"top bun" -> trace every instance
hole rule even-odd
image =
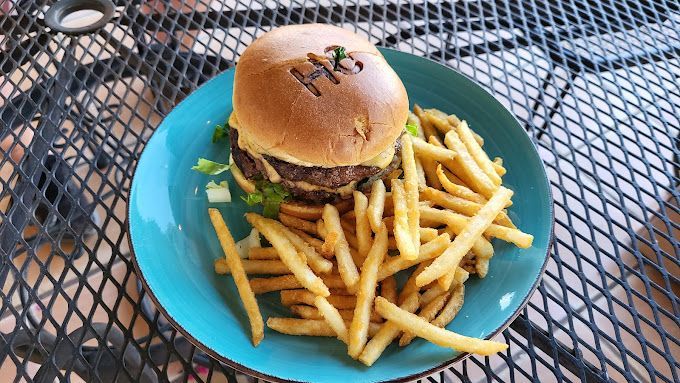
[[[408,114],[408,98],[402,82],[373,44],[350,31],[338,27],[321,24],[307,24],[280,27],[265,34],[256,40],[243,52],[235,72],[233,103],[238,125],[239,135],[255,150],[298,165],[330,167],[360,164],[373,158],[392,146],[403,130]],[[357,74],[340,67],[335,68],[327,58],[335,47],[344,47],[348,55],[360,69]]]

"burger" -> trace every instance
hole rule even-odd
[[[399,138],[403,134],[409,111],[406,91],[400,79],[373,44],[350,31],[334,26],[319,24],[304,24],[277,28],[256,39],[243,53],[235,70],[233,97],[233,111],[228,120],[233,171],[239,172],[248,180],[264,180],[286,190],[294,199],[315,204],[332,202],[351,197],[353,191],[371,184],[373,180],[385,178],[400,165],[400,149]]]

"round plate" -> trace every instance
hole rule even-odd
[[[229,181],[233,202],[219,206],[236,240],[246,236],[250,229],[242,214],[251,209],[238,197],[244,194],[227,173],[217,176],[207,176],[191,170],[199,156],[224,163],[228,162],[228,140],[211,143],[214,126],[225,121],[232,109],[231,100],[234,72],[232,68],[209,81],[179,104],[164,120],[146,146],[137,166],[129,198],[129,232],[135,263],[146,290],[164,314],[182,334],[211,356],[241,371],[272,381],[369,382],[413,379],[437,371],[466,355],[417,339],[403,349],[392,343],[372,367],[368,368],[348,357],[345,345],[333,338],[288,336],[266,329],[264,341],[256,348],[251,345],[249,324],[232,279],[213,273],[213,261],[223,255],[207,214],[209,206],[203,187],[212,179]],[[457,114],[485,139],[484,147],[492,157],[501,156],[508,171],[503,182],[515,192],[509,214],[518,227],[535,237],[532,248],[522,250],[494,239],[495,253],[486,279],[471,278],[466,284],[465,304],[457,316],[446,328],[468,336],[490,339],[504,329],[524,306],[537,284],[544,268],[552,232],[552,202],[548,181],[540,159],[530,139],[512,114],[477,84],[451,69],[420,57],[384,49],[383,54],[405,84],[411,102]],[[292,315],[280,305],[278,292],[257,296],[263,317]]]

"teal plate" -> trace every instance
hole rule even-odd
[[[212,79],[185,99],[166,117],[147,144],[137,165],[129,198],[129,233],[137,269],[146,290],[157,306],[182,334],[211,356],[239,370],[271,381],[348,382],[372,382],[414,379],[438,371],[466,355],[417,339],[405,349],[392,344],[372,367],[368,368],[348,357],[345,345],[333,338],[299,337],[283,335],[267,329],[262,343],[256,348],[252,347],[248,321],[231,278],[215,275],[212,262],[223,255],[207,214],[208,206],[203,186],[211,179],[228,179],[234,202],[219,206],[235,238],[243,238],[251,229],[242,215],[250,209],[239,197],[242,193],[230,175],[208,176],[190,170],[199,156],[222,162],[228,162],[228,142],[210,143],[214,126],[225,121],[232,109],[231,100],[234,73],[233,68]],[[484,147],[492,157],[501,156],[508,171],[503,182],[515,191],[510,216],[520,229],[535,236],[532,248],[523,250],[499,241],[494,242],[495,252],[487,277],[482,280],[472,277],[466,284],[465,305],[447,328],[467,336],[492,338],[506,327],[525,305],[540,279],[546,261],[552,233],[553,216],[550,189],[542,163],[530,139],[512,114],[477,84],[455,71],[423,58],[391,50],[382,50],[385,57],[404,82],[411,102],[457,114],[485,139]],[[280,304],[277,292],[258,297],[263,316],[291,316]]]

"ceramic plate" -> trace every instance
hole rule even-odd
[[[241,371],[273,381],[354,382],[371,382],[412,379],[436,372],[466,355],[417,339],[405,349],[392,344],[371,368],[348,358],[345,345],[333,338],[299,337],[283,335],[267,329],[262,343],[256,349],[251,345],[249,325],[232,279],[214,274],[213,261],[223,255],[207,214],[208,203],[203,188],[210,179],[229,180],[233,202],[219,206],[235,238],[243,238],[250,229],[242,214],[251,209],[238,198],[243,193],[229,175],[209,176],[190,170],[199,156],[222,162],[228,162],[228,141],[211,144],[214,126],[225,121],[232,109],[231,101],[234,73],[233,68],[212,79],[185,99],[166,117],[147,144],[137,165],[129,198],[129,233],[138,272],[148,293],[163,313],[183,335],[213,357]],[[466,283],[465,306],[447,328],[468,336],[490,339],[504,329],[524,306],[540,279],[546,260],[551,237],[553,217],[550,189],[542,163],[531,141],[513,115],[479,85],[451,69],[420,57],[391,50],[382,50],[385,57],[404,82],[411,102],[457,114],[485,139],[484,147],[492,157],[501,156],[508,171],[503,182],[516,192],[509,214],[518,227],[535,237],[532,248],[523,250],[494,239],[495,255],[491,261],[488,276],[483,280],[473,277]],[[257,297],[264,316],[291,316],[280,304],[278,292]]]

